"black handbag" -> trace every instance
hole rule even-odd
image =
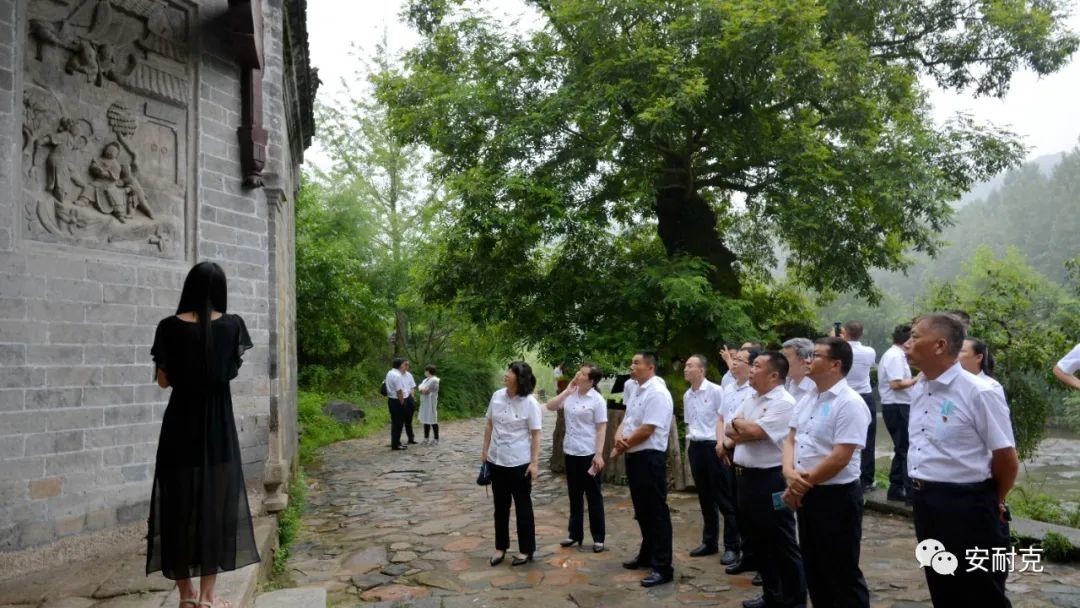
[[[489,462],[485,462],[481,465],[479,474],[477,478],[476,483],[481,486],[489,486],[492,482],[492,469],[493,465]]]

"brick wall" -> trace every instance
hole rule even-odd
[[[282,6],[270,1],[265,6],[267,70],[264,86],[265,126],[272,131],[267,169],[274,184],[274,191],[243,189],[236,131],[240,123],[239,69],[220,31],[226,0],[200,1],[199,14],[208,25],[200,32],[195,150],[194,238],[185,259],[176,261],[51,244],[23,238],[23,206],[9,194],[0,198],[0,551],[18,550],[75,534],[145,520],[160,423],[169,394],[154,385],[149,350],[158,320],[174,312],[188,267],[200,260],[218,261],[229,275],[229,309],[245,318],[256,348],[249,352],[232,392],[248,485],[260,486],[272,439],[272,404],[277,418],[274,434],[285,432],[283,459],[290,462],[295,451],[295,357],[292,273],[292,205],[296,172],[284,124],[282,78]],[[13,44],[26,38],[26,3],[35,0],[0,0],[0,193],[21,192],[22,53],[27,46]],[[276,247],[284,247],[284,271],[274,269]]]

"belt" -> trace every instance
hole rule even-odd
[[[782,466],[778,466],[765,468],[747,467],[740,465],[734,465],[736,475],[753,474],[760,474],[778,472],[782,472]]]
[[[929,481],[911,478],[912,486],[916,491],[930,491],[934,490],[957,491],[972,491],[979,490],[996,489],[996,486],[992,478],[980,482],[962,483],[945,482]]]
[[[693,443],[708,444],[712,444],[714,445],[718,442],[714,439],[715,440],[701,439],[690,439],[689,441],[692,445]]]

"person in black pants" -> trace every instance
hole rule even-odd
[[[688,459],[695,486],[697,490],[703,522],[702,539],[701,545],[689,552],[691,557],[707,556],[718,552],[720,539],[720,515],[724,521],[723,539],[724,553],[721,558],[721,565],[733,564],[739,558],[740,542],[736,520],[736,508],[728,485],[731,481],[724,475],[732,470],[722,462],[717,452],[717,428],[721,422],[721,410],[723,406],[723,393],[722,388],[706,379],[707,360],[703,355],[695,354],[687,358],[684,367],[684,378],[691,384],[683,396],[684,421],[687,425]]]
[[[415,398],[416,383],[410,371],[410,363],[406,358],[402,364],[400,369],[401,377],[401,388],[403,393],[401,418],[405,433],[407,437],[408,444],[413,445],[418,443],[415,438],[412,422],[416,411]]]
[[[882,417],[894,444],[894,452],[889,475],[890,482],[887,492],[887,500],[902,501],[910,504],[912,493],[911,481],[907,473],[908,430],[910,411],[910,389],[916,382],[912,375],[903,346],[910,337],[911,327],[908,323],[895,326],[892,337],[893,345],[884,352],[878,365],[878,384],[882,405]]]
[[[593,542],[593,551],[598,553],[604,551],[605,531],[605,520],[603,500],[601,491],[602,473],[605,463],[602,456],[607,426],[607,400],[595,389],[604,374],[597,366],[587,363],[582,365],[563,391],[544,406],[550,411],[562,410],[565,429],[563,447],[570,508],[568,527],[568,538],[560,543],[564,548],[583,543],[584,531],[584,498],[588,499],[589,524]]]
[[[642,538],[637,557],[622,564],[627,569],[651,568],[650,574],[640,582],[641,586],[648,587],[671,582],[673,578],[672,559],[672,530],[670,512],[666,502],[667,491],[666,456],[669,434],[673,419],[673,400],[663,381],[655,376],[656,358],[654,353],[641,351],[635,354],[631,363],[631,374],[638,387],[627,400],[626,414],[615,435],[617,439],[610,455],[611,460],[623,453],[627,453],[626,466],[631,497]]]
[[[387,372],[384,382],[386,387],[391,425],[391,450],[401,450],[406,448],[401,444],[401,434],[404,423],[405,399],[405,393],[403,389],[403,377],[400,369],[406,364],[405,358],[393,358],[391,369]]]
[[[949,558],[923,553],[920,557],[934,607],[971,606],[1002,608],[1012,606],[1006,595],[1007,568],[969,569],[964,561],[967,550],[1009,546],[1008,510],[1004,501],[1014,485],[1019,467],[1009,409],[1004,393],[999,387],[963,369],[958,359],[966,333],[960,319],[949,313],[933,313],[917,318],[905,349],[911,363],[920,369],[924,377],[913,387],[909,431],[908,472],[912,478],[915,533],[919,542],[934,540],[927,545],[950,553],[960,564],[953,574],[939,574],[932,569],[933,559]]]
[[[810,598],[815,608],[869,608],[869,590],[859,566],[863,505],[860,458],[871,414],[862,397],[846,382],[853,360],[852,346],[841,338],[829,337],[815,342],[809,375],[817,387],[805,395],[792,419],[784,447],[784,475],[788,486],[783,495],[784,502],[798,511],[799,540]]]
[[[777,351],[763,351],[754,360],[749,378],[754,394],[743,402],[724,428],[726,441],[733,443],[733,457],[738,487],[739,522],[749,532],[749,541],[754,547],[763,584],[763,596],[743,602],[744,608],[794,608],[806,606],[806,590],[801,557],[795,534],[795,520],[793,511],[775,500],[785,489],[781,466],[783,454],[781,444],[787,433],[796,401],[783,387],[789,366],[787,358]]]
[[[538,475],[538,461],[540,441],[541,413],[539,404],[532,393],[536,383],[531,368],[526,362],[516,361],[511,363],[504,377],[505,388],[495,392],[489,404],[486,416],[487,420],[483,440],[482,459],[492,466],[492,490],[494,498],[494,518],[497,553],[489,560],[492,567],[502,562],[510,543],[509,534],[510,507],[513,502],[516,516],[519,552],[511,561],[515,567],[532,561],[536,546],[534,517],[531,500],[531,485]]]

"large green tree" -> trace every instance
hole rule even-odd
[[[1063,2],[1006,0],[522,0],[538,17],[533,28],[512,27],[461,0],[413,0],[404,13],[423,37],[400,71],[380,78],[379,96],[389,104],[396,131],[408,142],[428,144],[437,154],[435,168],[457,197],[432,286],[436,297],[464,302],[475,316],[510,320],[526,341],[539,342],[549,355],[607,345],[660,343],[679,351],[773,331],[769,295],[747,306],[747,287],[759,294],[781,244],[790,281],[817,290],[851,291],[876,299],[870,269],[903,269],[909,250],[934,252],[952,201],[972,184],[1019,160],[1023,148],[1009,132],[960,116],[944,126],[934,123],[920,78],[928,78],[947,90],[1002,96],[1020,66],[1044,75],[1061,67],[1077,47],[1077,38],[1063,26]]]

